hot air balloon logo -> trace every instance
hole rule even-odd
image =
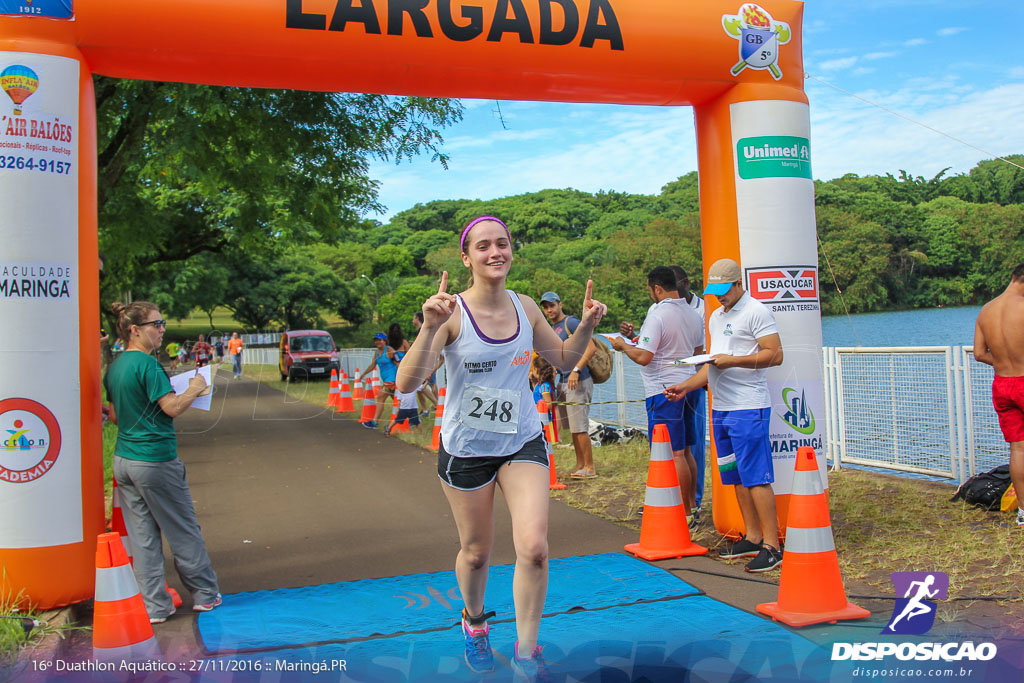
[[[14,103],[14,114],[20,116],[22,112],[22,103],[37,90],[39,83],[38,75],[30,68],[22,65],[10,65],[0,73],[0,85]]]

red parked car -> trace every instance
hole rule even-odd
[[[281,336],[279,369],[282,381],[297,378],[308,379],[322,377],[329,378],[332,369],[341,374],[338,350],[330,333],[319,330],[285,331]]]

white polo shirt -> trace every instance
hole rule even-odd
[[[726,312],[724,308],[718,308],[711,315],[709,324],[710,354],[726,354],[736,356],[749,356],[760,350],[758,339],[778,332],[773,314],[768,308],[745,292],[731,310]],[[771,400],[766,380],[767,369],[730,368],[723,371],[709,364],[709,388],[713,395],[712,406],[714,410],[735,410],[771,408]]]
[[[683,299],[664,299],[651,307],[640,331],[637,347],[653,354],[651,362],[640,369],[644,383],[645,397],[663,394],[667,386],[683,382],[695,373],[695,367],[686,365],[673,365],[673,361],[680,360],[692,356],[695,348],[704,346],[704,327],[700,314]]]

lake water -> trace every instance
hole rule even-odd
[[[982,307],[978,306],[925,309],[891,312],[828,316],[822,318],[823,345],[833,347],[864,346],[872,347],[887,346],[973,346],[974,324]]]

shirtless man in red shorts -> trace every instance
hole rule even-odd
[[[1024,505],[1024,261],[1013,270],[1010,283],[1005,291],[982,308],[976,323],[974,345],[974,354],[976,360],[994,366],[995,374],[992,389],[993,402],[1004,437],[1010,445],[1010,474],[1020,505]],[[1017,526],[1024,529],[1024,508],[1018,507]]]

